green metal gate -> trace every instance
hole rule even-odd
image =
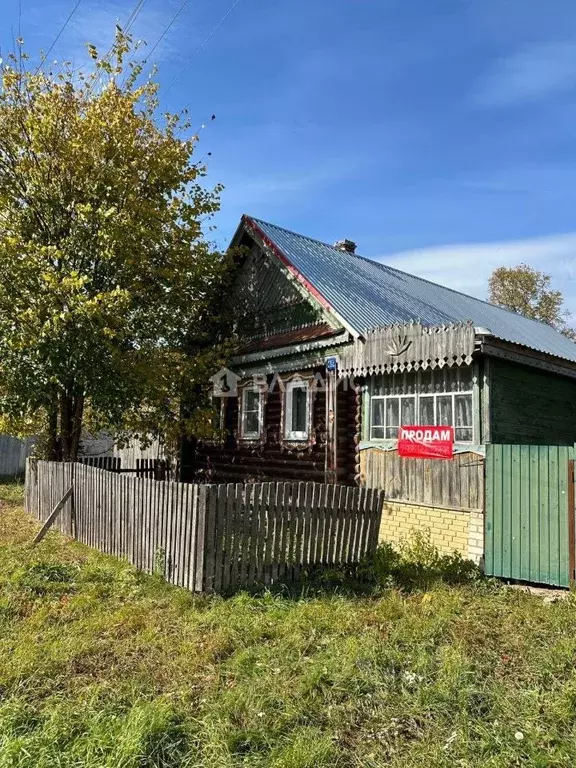
[[[552,585],[567,587],[574,578],[574,448],[562,446],[487,445],[486,462],[485,566],[487,575]]]

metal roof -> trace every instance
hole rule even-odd
[[[292,265],[353,329],[360,334],[372,327],[417,321],[427,326],[435,326],[472,321],[475,325],[486,329],[497,338],[571,361],[576,361],[576,344],[548,325],[525,317],[470,296],[357,255],[342,251],[330,245],[298,234],[247,215],[245,219],[255,225]]]

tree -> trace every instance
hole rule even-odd
[[[28,69],[21,45],[0,68],[0,411],[3,429],[19,434],[44,432],[49,457],[75,460],[83,428],[111,430],[115,435],[177,433],[184,427],[181,404],[188,401],[196,418],[186,422],[196,432],[210,421],[204,383],[220,365],[219,318],[210,311],[222,277],[225,259],[206,241],[201,224],[218,210],[220,186],[210,189],[204,185],[205,168],[191,161],[198,136],[187,137],[190,126],[184,114],[158,116],[158,87],[152,75],[140,86],[144,65],[128,60],[132,40],[117,27],[113,48],[103,57],[93,46],[87,47],[94,64],[87,73],[76,73],[67,62],[49,72]]]
[[[547,323],[561,332],[572,340],[576,340],[576,330],[567,324],[572,314],[564,308],[564,299],[561,291],[553,289],[551,285],[551,276],[545,272],[539,271],[525,264],[521,264],[515,267],[500,267],[493,272],[489,280],[489,298],[490,302],[527,317]]]

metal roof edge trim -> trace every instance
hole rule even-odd
[[[243,223],[249,227],[262,243],[272,250],[275,255],[296,281],[321,305],[324,310],[337,319],[340,324],[350,333],[356,338],[361,337],[361,333],[348,323],[335,309],[331,304],[306,277],[303,273],[298,270],[280,247],[269,237],[265,233],[256,221],[248,215],[243,215]]]

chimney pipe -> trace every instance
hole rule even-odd
[[[356,250],[356,243],[347,239],[343,239],[338,241],[334,244],[334,248],[348,253],[355,254]]]

